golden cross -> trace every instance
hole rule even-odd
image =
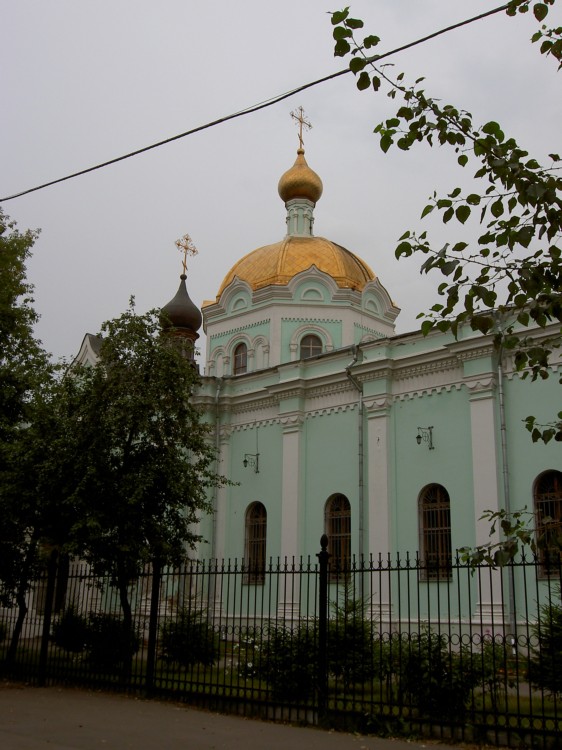
[[[187,266],[187,256],[189,255],[193,257],[199,253],[196,247],[190,237],[189,234],[185,234],[182,238],[176,240],[175,245],[183,255],[182,263],[184,276],[186,274]]]
[[[302,106],[299,106],[296,110],[290,113],[292,118],[299,123],[299,136],[300,148],[303,149],[304,148],[303,137],[303,126],[308,130],[312,129],[312,124],[305,119],[304,110]]]

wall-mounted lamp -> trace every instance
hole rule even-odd
[[[429,450],[434,449],[433,440],[432,436],[433,426],[426,427],[428,428],[421,427],[417,427],[418,433],[416,437],[417,444],[420,445],[422,441],[428,443]]]
[[[245,469],[249,466],[253,468],[255,473],[259,473],[259,453],[254,454],[245,454],[244,456],[243,465]]]

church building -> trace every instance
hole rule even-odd
[[[489,541],[490,523],[481,519],[484,511],[534,509],[538,531],[546,517],[562,518],[562,479],[559,443],[533,443],[523,421],[530,414],[547,423],[558,409],[558,375],[539,383],[520,377],[508,352],[499,355],[491,336],[463,329],[457,339],[445,332],[394,334],[399,307],[369,265],[350,250],[316,233],[314,210],[323,190],[322,180],[307,164],[301,139],[295,163],[280,178],[277,190],[286,210],[286,229],[277,242],[248,252],[227,271],[214,300],[203,303],[201,313],[189,298],[183,274],[177,295],[164,309],[176,333],[194,341],[202,324],[206,337],[205,366],[197,401],[204,410],[216,445],[218,471],[234,483],[215,490],[211,499],[214,514],[201,520],[198,559],[245,561],[248,587],[264,585],[268,562],[292,565],[309,558],[315,563],[322,533],[328,535],[333,571],[365,558],[380,566],[407,554],[420,561],[419,580],[434,591],[452,581],[455,550]],[[482,590],[475,596],[482,620],[495,617],[491,608],[502,598]],[[379,616],[389,615],[389,592],[378,591]],[[88,361],[90,345],[87,336],[78,361]],[[559,356],[553,360],[553,371],[561,365]],[[292,602],[278,603],[286,613]]]

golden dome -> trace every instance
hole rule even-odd
[[[296,275],[309,269],[313,266],[332,277],[338,287],[362,291],[366,284],[374,279],[375,275],[368,265],[348,250],[322,237],[308,237],[287,236],[283,241],[256,249],[243,257],[234,265],[224,279],[217,295],[217,300],[224,290],[236,277],[248,283],[253,291],[271,285],[285,285]]]
[[[316,203],[322,195],[323,189],[323,185],[320,178],[308,165],[304,156],[304,149],[299,148],[297,152],[297,157],[293,166],[283,174],[278,183],[278,191],[281,198],[285,203],[295,198],[304,198]]]

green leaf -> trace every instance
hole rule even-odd
[[[336,25],[341,23],[348,17],[349,13],[349,5],[342,10],[332,13],[331,17],[331,21],[332,25]]]
[[[542,3],[536,3],[533,7],[533,12],[535,17],[539,22],[543,20],[547,16],[548,12],[548,8],[546,4]]]
[[[499,199],[491,204],[490,209],[493,216],[497,218],[501,216],[504,212],[503,200]]]
[[[466,200],[468,204],[473,205],[479,205],[481,200],[481,196],[477,194],[473,193],[467,196]]]
[[[339,39],[336,43],[334,50],[334,56],[343,57],[349,52],[351,48],[349,43],[344,39]]]
[[[463,167],[467,164],[468,160],[468,156],[465,154],[460,155],[457,160],[459,165]]]
[[[423,210],[420,218],[423,218],[434,210],[435,206],[434,204],[427,204]]]
[[[363,70],[357,80],[357,88],[362,91],[370,87],[371,81],[369,74]]]
[[[385,134],[381,137],[380,142],[380,147],[383,152],[386,153],[389,149],[393,142],[393,140],[391,136],[387,134]]]
[[[333,39],[338,40],[352,37],[352,31],[341,26],[339,26],[333,29]]]
[[[364,23],[361,19],[347,18],[345,22],[347,26],[351,29],[358,29],[363,27]]]
[[[374,35],[370,35],[366,37],[365,37],[363,41],[363,46],[364,44],[365,49],[369,49],[378,45],[380,41],[379,37]]]
[[[457,219],[460,223],[464,224],[469,217],[471,212],[470,206],[466,205],[461,205],[456,209],[455,214]]]
[[[365,66],[367,64],[365,59],[360,57],[355,57],[351,59],[349,66],[350,70],[354,73],[361,71]]]

